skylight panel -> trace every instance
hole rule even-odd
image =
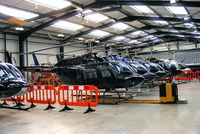
[[[169,6],[167,7],[166,7],[171,14],[180,15],[188,15],[188,14],[185,8],[184,7],[174,6]]]
[[[154,40],[158,38],[156,37],[153,37],[149,39]]]
[[[56,10],[64,8],[69,6],[72,5],[71,2],[64,0],[24,0],[26,1],[40,5],[46,7],[51,8]]]
[[[190,32],[193,34],[200,34],[200,32],[196,32],[198,31],[194,32]]]
[[[169,23],[167,21],[159,20],[154,20],[155,23],[163,25],[167,25]]]
[[[141,5],[136,5],[138,6],[129,6],[140,13],[151,14],[155,13],[149,8],[149,7]]]
[[[118,36],[116,37],[112,40],[121,41],[119,40],[123,40],[127,37],[122,36]]]
[[[155,39],[157,40],[153,40],[153,42],[158,42],[163,40],[160,39]]]
[[[88,34],[95,36],[101,37],[109,35],[110,33],[100,30],[95,30],[93,31]]]
[[[170,30],[170,32],[176,33],[180,32],[177,30]]]
[[[142,42],[141,41],[137,41],[137,42],[134,43],[136,44],[141,44]]]
[[[146,33],[143,31],[135,31],[137,32],[133,32],[132,35],[144,35]]]
[[[17,9],[1,5],[0,6],[0,13],[14,17],[18,18],[19,19],[24,20],[36,17],[39,15],[34,13],[24,11],[22,10]]]
[[[153,38],[155,36],[151,35],[149,35],[144,38]]]
[[[194,23],[192,22],[190,23],[184,23],[184,26],[189,28],[194,27]]]
[[[174,35],[180,37],[185,37],[185,35]]]
[[[147,43],[143,43],[140,45],[147,45]]]
[[[82,29],[84,26],[70,22],[66,21],[59,21],[57,22],[51,26],[55,27],[68,30],[72,31],[76,31]]]
[[[195,36],[195,38],[200,38],[200,36]]]
[[[108,17],[99,13],[95,13],[87,15],[86,14],[85,18],[91,21],[96,22],[100,22],[104,21],[108,19]]]
[[[118,30],[124,30],[130,27],[126,24],[121,22],[119,22],[114,24],[111,26],[111,27]]]
[[[138,42],[138,40],[130,40],[132,41],[127,42],[131,44],[134,43]]]

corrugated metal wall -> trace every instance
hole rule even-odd
[[[186,52],[179,52],[170,54],[168,53],[153,54],[151,55],[152,54],[145,55],[141,55],[138,57],[148,58],[146,57],[151,57],[159,59],[173,59],[177,61],[181,61],[184,60],[183,64],[184,63],[188,64],[191,63],[200,63],[200,51],[190,51]]]

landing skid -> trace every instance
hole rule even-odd
[[[13,106],[10,106],[6,103],[5,102],[1,104],[0,103],[0,108],[11,109],[18,110],[27,111],[31,108],[24,108],[20,107],[25,105],[20,102],[17,102],[16,99],[15,99],[11,97],[11,98],[16,104],[16,105],[12,107]]]

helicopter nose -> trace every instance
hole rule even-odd
[[[174,70],[176,71],[172,71],[171,75],[172,73],[172,76],[175,76],[180,74],[184,71],[178,70]]]
[[[156,80],[157,75],[154,73],[148,72],[143,75],[143,76],[145,79],[144,83],[145,82],[149,82],[154,80],[155,78]]]
[[[157,79],[159,79],[165,77],[167,75],[165,71],[158,71],[157,73],[156,71]]]
[[[132,87],[135,87],[141,85],[144,81],[144,77],[140,75],[136,76],[134,76],[131,78],[132,82]]]

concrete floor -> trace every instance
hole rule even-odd
[[[43,111],[46,105],[39,105],[34,109],[27,112],[23,111],[10,110],[6,109],[0,109],[0,134],[67,134],[162,134],[200,134],[200,82],[193,82],[190,83],[179,85],[179,99],[186,99],[190,102],[187,104],[135,104],[125,103],[117,105],[100,105],[94,109],[98,110],[92,113],[86,114],[82,114],[86,109],[85,107],[79,108],[75,106],[73,111],[60,113],[58,112],[62,107],[56,107],[56,109],[49,111]],[[145,93],[144,93],[143,97],[148,96],[158,94],[158,90],[154,89],[155,90]]]

